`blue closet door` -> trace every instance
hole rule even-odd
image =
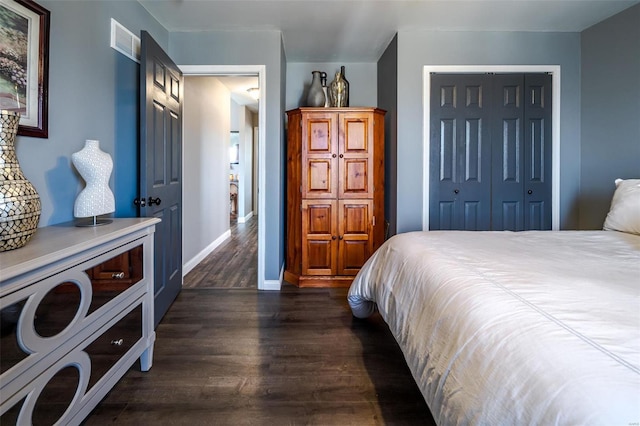
[[[430,230],[504,230],[551,229],[551,76],[544,74],[466,74],[462,75],[444,74],[433,74],[431,78],[430,207]]]

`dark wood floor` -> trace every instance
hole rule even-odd
[[[346,301],[346,289],[300,289],[286,284],[280,292],[262,292],[244,289],[184,289],[158,327],[153,368],[145,373],[131,369],[87,419],[85,425],[299,425],[434,425],[427,407],[406,365],[402,354],[384,322],[377,316],[363,321],[352,317]]]
[[[254,216],[245,223],[238,223],[234,220],[231,221],[231,236],[184,277],[183,288],[257,288],[257,225],[258,219]]]

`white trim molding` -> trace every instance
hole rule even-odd
[[[280,274],[278,280],[265,280],[264,285],[263,287],[258,290],[273,291],[280,291],[281,289],[281,285],[283,281],[284,269],[284,263],[281,268]]]
[[[245,223],[250,219],[253,217],[253,211],[249,212],[246,216],[242,217],[238,217],[238,223]]]
[[[429,182],[430,160],[430,119],[431,73],[451,73],[462,74],[467,73],[471,74],[488,73],[548,73],[552,75],[552,230],[559,230],[560,218],[560,119],[561,93],[561,65],[445,65],[441,66],[423,66],[423,109],[424,113],[423,120],[423,211],[422,230],[429,230]]]
[[[259,135],[258,146],[258,213],[258,254],[257,277],[258,281],[257,286],[258,290],[266,289],[265,276],[265,213],[266,175],[266,100],[268,95],[266,84],[266,65],[178,65],[184,75],[192,76],[241,75],[257,75],[262,99],[258,106],[258,131]]]
[[[202,261],[218,247],[231,236],[231,232],[229,229],[199,253],[187,262],[183,264],[182,270],[183,278],[196,266]]]

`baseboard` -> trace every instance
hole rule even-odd
[[[238,217],[238,223],[244,223],[253,217],[253,211],[243,217]]]
[[[281,268],[280,275],[278,280],[264,280],[264,283],[263,288],[259,289],[261,290],[270,291],[280,291],[281,289],[281,283],[283,282],[284,270],[284,263]]]
[[[232,231],[228,230],[224,233],[199,253],[187,262],[183,264],[182,273],[183,277],[185,276],[195,267],[227,239],[230,238],[231,232]]]

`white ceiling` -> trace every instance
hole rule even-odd
[[[248,89],[251,88],[259,88],[258,76],[217,76],[215,77],[231,91],[230,96],[239,106],[247,106],[252,111],[258,113],[258,101],[249,94]]]
[[[246,30],[270,30],[281,31],[288,62],[376,62],[398,30],[480,31],[528,31],[579,32],[639,2],[640,0],[341,0],[138,0],[149,13],[169,31]]]

